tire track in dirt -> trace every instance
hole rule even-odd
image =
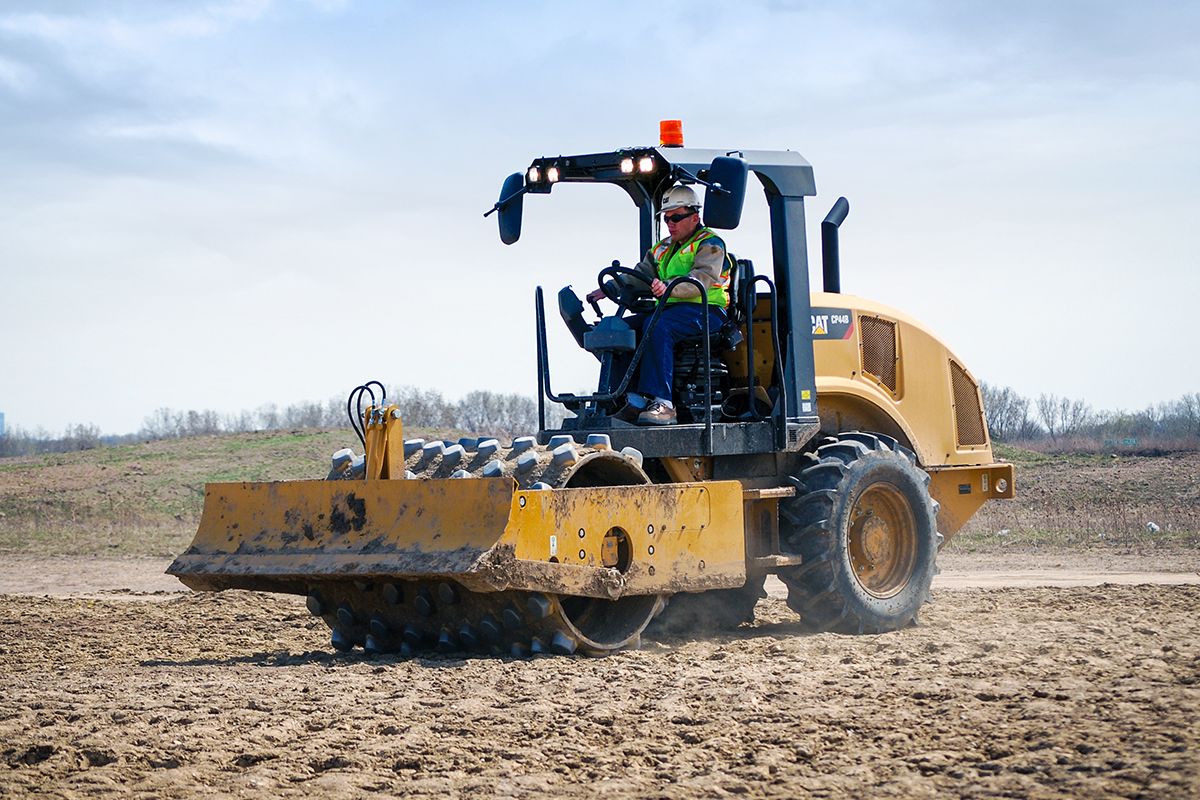
[[[994,556],[944,554],[938,558],[943,568],[933,587],[944,589],[1100,585],[1105,583],[1170,585],[1200,583],[1200,554],[1190,552],[1147,555],[1018,554]],[[87,557],[8,555],[0,564],[0,595],[14,595],[146,600],[163,599],[188,590],[173,577],[163,574],[171,559],[147,558],[103,559]],[[786,597],[786,590],[780,582],[770,577],[767,587],[771,596]]]
[[[780,599],[764,600],[755,626],[706,640],[675,639],[603,658],[473,659],[434,657],[409,660],[328,653],[326,627],[305,613],[302,598],[247,593],[181,594],[156,602],[0,597],[0,660],[7,678],[0,700],[0,795],[86,797],[129,792],[151,796],[311,797],[357,793],[539,797],[843,796],[1194,797],[1200,782],[1200,739],[1194,717],[1200,699],[1200,586],[1109,586],[1095,587],[936,591],[918,627],[879,636],[802,635]]]

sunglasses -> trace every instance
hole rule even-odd
[[[669,223],[677,224],[687,219],[697,212],[692,211],[664,216],[664,220]]]

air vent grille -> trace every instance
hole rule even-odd
[[[986,441],[984,421],[976,384],[959,364],[951,359],[950,364],[958,445],[963,446],[985,445]]]
[[[862,371],[875,377],[895,395],[897,391],[897,368],[895,323],[878,316],[859,316]]]

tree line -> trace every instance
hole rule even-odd
[[[996,441],[1021,444],[1043,450],[1099,451],[1104,450],[1200,450],[1200,392],[1188,393],[1175,400],[1152,405],[1136,412],[1097,410],[1085,401],[1043,392],[1035,398],[1024,397],[1009,387],[1001,387],[983,382],[981,386],[986,419],[992,439]]]
[[[92,449],[105,443],[108,438],[102,435],[100,429],[94,425],[71,424],[61,436],[54,436],[42,430],[30,433],[18,427],[8,428],[0,438],[0,457],[11,456],[30,455],[38,453],[58,453]]]
[[[993,440],[1044,450],[1100,451],[1104,450],[1159,451],[1200,449],[1200,391],[1135,412],[1094,410],[1086,401],[1045,393],[1029,399],[1010,388],[981,383],[987,425]],[[138,433],[105,436],[95,425],[70,425],[61,436],[13,428],[0,435],[0,457],[79,451],[107,445],[215,434],[257,431],[335,428],[348,426],[346,400],[335,397],[324,402],[299,402],[282,406],[270,402],[252,411],[224,414],[211,410],[178,410],[161,407],[146,417]],[[454,401],[435,390],[399,385],[388,390],[386,402],[398,404],[406,425],[509,438],[533,432],[538,428],[537,401],[527,396],[475,390]],[[547,424],[555,428],[566,414],[562,406],[547,405]]]
[[[409,386],[387,388],[385,403],[399,406],[405,425],[504,437],[532,433],[538,428],[538,409],[536,400],[525,395],[500,393],[484,390],[474,390],[457,400],[448,399],[439,391]],[[146,418],[138,437],[145,439],[163,439],[198,435],[266,430],[332,428],[348,426],[349,420],[346,399],[332,398],[325,402],[303,402],[280,406],[270,403],[251,411],[222,415],[212,411],[177,411],[165,408],[159,409]],[[548,423],[553,424],[564,418],[561,407],[547,407]]]
[[[0,457],[78,451],[101,446],[196,436],[257,431],[313,429],[348,427],[347,401],[343,398],[332,398],[324,402],[305,401],[281,406],[271,402],[256,409],[229,414],[210,410],[182,410],[159,408],[145,418],[139,432],[122,435],[103,435],[95,425],[72,425],[59,437],[41,430],[31,433],[15,427],[0,437]],[[538,425],[538,409],[536,400],[527,396],[475,390],[456,400],[448,399],[438,391],[408,386],[399,386],[387,389],[386,402],[399,407],[406,426],[440,429],[507,438],[536,432]],[[547,404],[547,425],[556,426],[566,414],[561,406]]]

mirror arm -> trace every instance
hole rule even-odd
[[[672,178],[677,179],[682,176],[689,179],[694,182],[711,189],[721,194],[730,195],[731,191],[722,187],[720,183],[713,183],[702,179],[680,166],[677,165],[672,168]]]
[[[492,214],[500,210],[510,202],[528,191],[528,186],[523,186],[522,188],[507,197],[496,202],[491,209],[484,213],[483,217],[486,218]]]

